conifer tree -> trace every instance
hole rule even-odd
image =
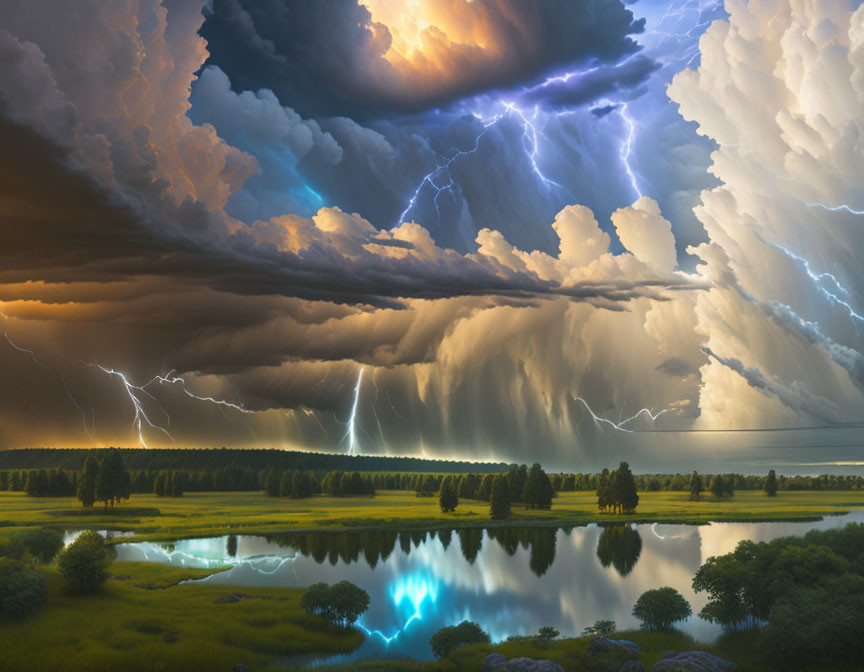
[[[96,500],[96,481],[99,469],[99,462],[91,455],[86,458],[83,468],[78,480],[77,497],[82,503],[83,507],[92,507]]]
[[[490,513],[492,518],[497,520],[509,518],[511,510],[511,489],[506,476],[500,474],[495,476],[492,482],[490,500]]]
[[[775,497],[777,494],[778,488],[776,475],[775,470],[771,469],[768,474],[765,481],[764,487],[765,493],[770,497]]]

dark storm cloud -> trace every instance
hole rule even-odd
[[[214,0],[201,33],[207,39],[211,62],[227,73],[235,90],[273,89],[282,101],[305,116],[344,115],[353,117],[422,111],[486,91],[535,82],[565,65],[602,63],[613,64],[639,50],[631,36],[644,30],[644,20],[636,20],[620,0],[552,1],[534,4],[517,0],[479,0],[471,5],[470,15],[476,17],[492,46],[489,53],[474,45],[445,44],[436,51],[435,77],[401,72],[383,57],[392,42],[389,28],[373,21],[370,12],[356,0],[322,0],[312,3],[296,0]],[[628,76],[636,77],[636,65]]]
[[[385,249],[409,251],[415,247],[410,241],[379,236],[371,226],[361,239],[355,255],[317,239],[297,253],[277,249],[244,230],[230,236],[220,235],[220,220],[189,198],[175,208],[164,202],[128,202],[70,167],[66,151],[0,115],[0,145],[8,149],[0,163],[0,196],[17,206],[15,215],[0,215],[0,228],[4,241],[0,254],[0,278],[4,283],[31,281],[59,282],[112,281],[139,276],[166,276],[236,294],[293,296],[306,299],[394,306],[403,298],[435,298],[488,295],[522,298],[565,296],[576,300],[624,302],[668,288],[689,288],[687,281],[647,280],[585,283],[565,288],[521,272],[504,277],[477,260],[444,250],[441,257],[430,263],[409,254],[400,259],[366,252],[361,246],[370,243]],[[151,217],[188,223],[177,231],[147,220]],[[214,238],[197,236],[198,230],[214,234]],[[363,222],[346,215],[350,223]]]

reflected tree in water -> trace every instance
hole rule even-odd
[[[452,530],[448,529],[443,529],[445,530],[440,530],[438,535],[442,545],[445,550],[449,547],[452,539]]]
[[[518,531],[514,528],[493,528],[488,531],[489,537],[497,542],[505,551],[509,556],[513,556],[517,550],[519,545],[519,538]]]
[[[232,558],[236,557],[238,545],[238,541],[236,535],[229,535],[227,539],[226,548],[227,555]]]
[[[465,558],[470,564],[474,563],[482,547],[483,539],[483,530],[479,528],[466,528],[457,531],[460,541],[462,553]]]
[[[399,532],[399,543],[400,547],[404,554],[408,555],[411,551],[411,538],[409,532]]]
[[[622,577],[627,576],[634,568],[641,553],[642,541],[638,531],[628,526],[611,526],[604,529],[599,539],[596,554],[603,567],[613,566]]]
[[[557,531],[555,528],[539,528],[532,530],[525,530],[531,537],[531,548],[529,565],[533,573],[539,577],[546,573],[554,562],[556,555]]]

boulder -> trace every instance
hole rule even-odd
[[[553,661],[545,660],[536,660],[526,657],[516,658],[508,661],[502,654],[493,653],[488,655],[484,660],[481,666],[481,672],[563,672],[562,667]]]
[[[670,658],[661,659],[651,668],[651,672],[737,672],[740,668],[733,662],[725,660],[708,653],[699,651],[692,651],[679,654]]]
[[[643,664],[637,661],[629,660],[617,671],[620,672],[647,672],[647,671]]]
[[[640,652],[640,647],[635,643],[625,640],[615,640],[596,635],[590,640],[587,652],[590,656],[610,653],[618,655],[628,660],[638,660]]]
[[[498,653],[492,653],[485,658],[481,666],[481,672],[493,672],[498,669],[498,667],[507,661],[506,657]]]

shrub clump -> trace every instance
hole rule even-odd
[[[95,592],[108,579],[107,569],[110,563],[111,559],[102,537],[94,531],[87,531],[82,534],[60,554],[58,564],[63,577],[75,591],[85,593]]]
[[[46,596],[45,580],[35,571],[27,567],[24,563],[12,559],[4,558],[0,560],[0,621],[14,621],[22,619],[36,610],[45,602]]]
[[[45,529],[30,529],[15,532],[11,536],[5,554],[18,559],[29,559],[33,563],[48,564],[53,560],[63,547],[63,537],[58,531]]]
[[[332,624],[347,627],[353,624],[361,614],[369,608],[370,598],[367,592],[349,581],[342,581],[331,586],[325,583],[318,583],[311,586],[301,598],[301,606],[308,614],[322,617]]]
[[[642,628],[652,630],[669,630],[675,622],[688,618],[692,614],[691,606],[679,592],[670,586],[647,591],[640,596],[633,609],[632,614],[642,622]]]
[[[442,628],[435,633],[430,640],[433,653],[439,659],[445,657],[458,647],[478,643],[490,643],[490,638],[476,622],[464,621],[458,625]]]

